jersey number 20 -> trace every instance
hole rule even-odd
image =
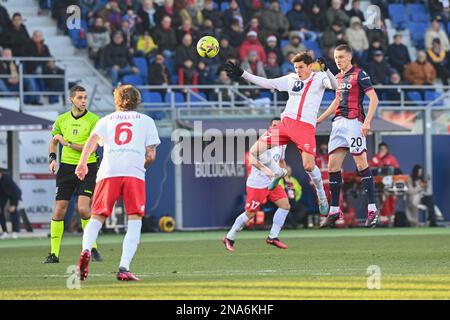
[[[117,125],[115,131],[115,143],[118,145],[123,145],[127,144],[131,141],[133,133],[130,128],[132,127],[132,123],[125,122]],[[121,140],[121,136],[122,138],[124,137],[126,139]]]

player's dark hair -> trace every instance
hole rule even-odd
[[[273,122],[274,121],[279,121],[282,119],[279,117],[275,117],[271,119],[270,124],[271,126]]]
[[[18,16],[18,17],[22,17],[21,13],[17,12],[16,12],[12,15],[12,19],[13,19]]]
[[[70,96],[71,98],[75,97],[77,91],[78,92],[84,92],[88,91],[83,87],[78,85],[76,85],[70,88]]]
[[[131,85],[122,85],[114,90],[114,96],[116,108],[121,111],[135,111],[141,102],[141,96],[140,91]]]
[[[388,144],[384,143],[386,142],[381,142],[380,144],[379,142],[378,149],[382,148],[380,147],[386,147],[389,151],[389,147]]]
[[[293,63],[302,62],[302,61],[307,65],[313,64],[314,60],[311,55],[306,52],[300,52],[293,57],[291,61]]]
[[[349,45],[345,44],[340,44],[342,45],[338,45],[335,49],[335,50],[340,51],[345,51],[351,54],[353,53],[351,47]]]

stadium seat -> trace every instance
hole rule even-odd
[[[122,84],[130,84],[134,86],[139,86],[144,85],[144,82],[141,76],[139,75],[127,75],[122,77]]]
[[[228,9],[229,9],[229,2],[227,2],[223,1],[221,4],[221,11],[223,12]]]
[[[431,19],[429,15],[430,14],[424,13],[417,13],[415,14],[410,16],[411,23],[412,22],[421,22],[426,23],[430,21]]]
[[[174,96],[175,102],[176,104],[180,103],[184,103],[185,102],[184,95],[182,93],[178,92],[174,92],[170,93],[168,91],[165,95],[165,102],[170,103],[171,101],[171,94],[172,94],[176,95]],[[177,107],[179,106],[177,105],[176,105]]]
[[[163,103],[162,97],[160,93],[148,91],[142,93],[142,101],[145,103]]]
[[[289,42],[289,40],[283,39],[280,41],[280,47],[282,48],[286,46]]]
[[[292,1],[282,0],[280,2],[280,9],[282,13],[286,15],[288,11],[292,9]]]
[[[269,91],[262,91],[258,97],[258,99],[267,98],[269,98],[271,101],[273,98],[273,96],[271,92]]]
[[[418,49],[423,49],[424,47],[424,38],[425,32],[428,26],[428,23],[422,22],[410,22],[408,26],[409,26],[410,33],[411,35],[411,39],[413,40],[414,46]]]
[[[450,33],[450,22],[448,22],[447,27],[447,32]]]
[[[134,60],[133,61],[136,66],[140,71],[140,75],[144,80],[145,83],[147,81],[148,71],[148,64],[146,58],[142,57],[136,57],[132,59]]]
[[[388,10],[390,18],[391,18],[392,22],[396,28],[401,30],[405,29],[408,21],[408,15],[407,17],[405,6],[402,4],[389,4]]]
[[[202,104],[202,102],[206,102],[207,100],[206,95],[202,92],[198,92],[197,95],[190,93],[189,94],[189,101],[194,104],[191,104],[191,107],[196,108],[194,107],[201,108],[206,107],[209,105],[207,104]]]
[[[406,93],[407,99],[413,102],[419,103],[423,101],[422,96],[419,91],[409,91]]]
[[[329,105],[335,98],[335,92],[331,90],[326,90],[324,93],[322,100],[323,103],[321,104],[325,105]]]
[[[414,15],[425,13],[426,15],[428,12],[424,4],[418,3],[412,3],[406,5],[406,12],[409,17],[411,17]]]
[[[425,91],[425,101],[430,102],[431,102],[437,99],[441,96],[441,93],[437,92],[433,90],[429,90]],[[440,100],[440,101],[433,105],[434,106],[443,106],[443,100]]]
[[[303,43],[308,50],[313,50],[315,55],[315,58],[318,58],[322,56],[322,53],[318,42],[317,41],[305,40]]]

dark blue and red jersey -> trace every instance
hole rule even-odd
[[[365,114],[363,106],[363,101],[365,93],[373,89],[370,77],[366,72],[361,69],[353,66],[349,71],[344,74],[340,73],[336,76],[338,83],[338,87],[336,95],[338,103],[335,113],[335,117],[341,116],[350,119],[356,118],[360,121],[363,122],[365,118]]]

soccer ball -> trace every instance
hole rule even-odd
[[[213,58],[218,54],[219,50],[219,43],[216,38],[215,38],[211,36],[204,36],[198,41],[197,46],[197,50],[198,54],[202,57]]]

